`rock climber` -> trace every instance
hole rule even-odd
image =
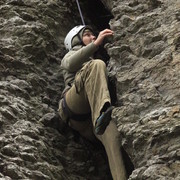
[[[61,65],[62,65],[65,83],[64,97],[61,103],[65,113],[66,117],[65,121],[72,119],[77,121],[86,119],[91,116],[95,133],[99,135],[103,134],[105,130],[111,119],[111,115],[112,109],[110,96],[108,88],[107,79],[107,72],[105,63],[99,59],[93,59],[93,55],[98,49],[98,48],[102,43],[105,37],[114,35],[112,30],[106,29],[100,33],[96,40],[96,38],[91,28],[87,26],[75,26],[67,35],[65,39],[65,45],[68,50],[70,50],[65,56],[62,61]]]
[[[94,54],[98,51],[100,45],[101,45],[106,37],[113,36],[113,31],[109,29],[106,29],[100,32],[96,39],[93,29],[89,26],[84,25],[80,25],[73,28],[67,35],[64,42],[66,48],[69,52],[65,55],[61,62],[61,66],[63,70],[63,74],[65,83],[65,88],[63,92],[63,97],[59,103],[59,114],[62,120],[72,128],[80,133],[81,135],[90,140],[92,140],[94,135],[101,141],[105,148],[108,158],[113,179],[120,180],[126,179],[126,173],[122,157],[120,148],[121,148],[120,140],[116,125],[111,119],[111,115],[113,108],[111,104],[111,99],[108,87],[108,78],[106,66],[105,62],[103,60],[94,58]]]

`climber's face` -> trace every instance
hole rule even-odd
[[[88,30],[90,29],[85,29],[83,33],[83,35],[82,40],[85,45],[87,45],[96,40],[96,38],[92,31]]]

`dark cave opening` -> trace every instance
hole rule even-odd
[[[98,31],[100,31],[106,28],[110,28],[109,23],[110,19],[114,18],[113,17],[113,15],[111,13],[104,5],[100,0],[79,0],[79,2],[82,8],[82,12],[85,16],[86,17],[91,21],[91,25],[92,24],[96,27]],[[85,21],[86,23],[86,20]]]

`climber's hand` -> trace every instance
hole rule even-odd
[[[112,36],[114,32],[113,31],[109,29],[104,29],[106,30],[101,31],[98,36],[96,40],[95,39],[94,44],[98,46],[102,44],[105,37],[110,36]]]

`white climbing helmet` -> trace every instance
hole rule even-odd
[[[77,27],[76,25],[73,29],[72,28],[66,36],[64,42],[64,44],[67,50],[71,50],[72,46],[72,40],[81,30],[86,28],[91,29],[93,29],[89,26],[83,25],[78,25]]]

